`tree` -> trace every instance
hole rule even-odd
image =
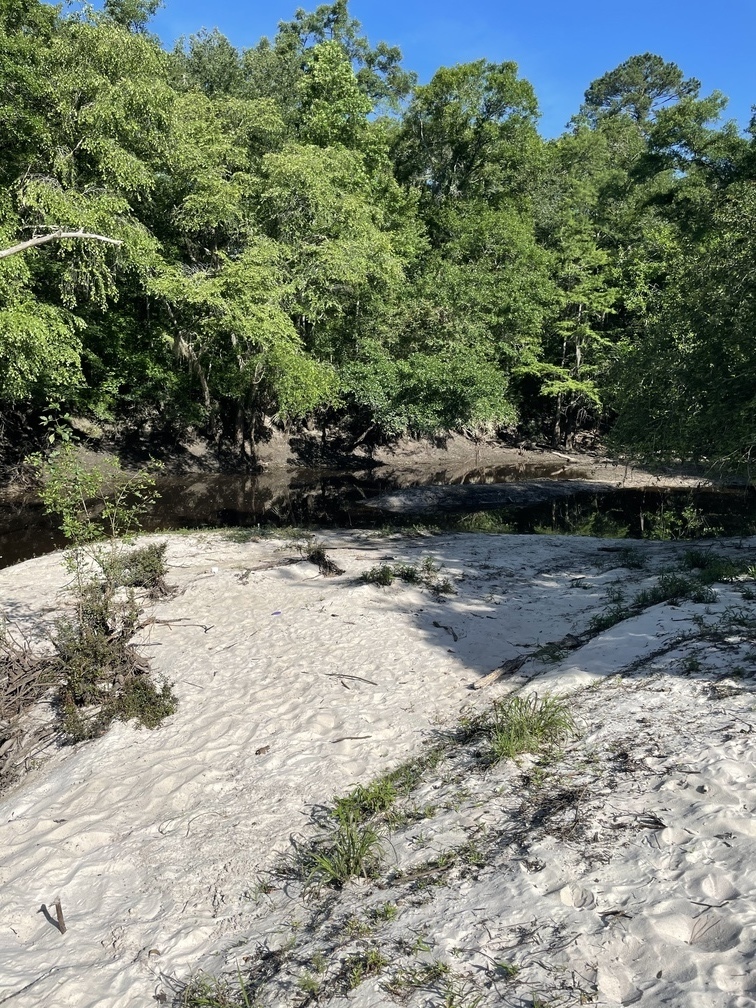
[[[631,57],[616,68],[594,81],[587,90],[581,112],[594,127],[605,116],[627,115],[639,124],[647,123],[653,120],[662,108],[690,97],[696,98],[700,90],[700,82],[693,78],[685,79],[679,67],[655,54],[647,53]]]
[[[417,88],[405,115],[395,145],[395,159],[399,179],[420,189],[425,203],[435,207],[450,199],[465,199],[478,196],[512,201],[532,184],[534,163],[540,143],[536,130],[537,103],[531,84],[517,77],[517,66],[512,63],[494,64],[481,61],[438,70],[428,85]]]
[[[172,57],[178,86],[183,89],[197,87],[209,96],[232,95],[243,95],[246,90],[242,58],[238,51],[217,28],[210,31],[205,29],[185,40],[179,40],[173,50]]]
[[[327,41],[337,44],[352,66],[360,90],[374,104],[396,111],[402,102],[411,92],[416,80],[416,74],[404,70],[401,66],[402,55],[399,49],[380,42],[373,49],[365,36],[361,34],[361,23],[350,16],[347,0],[336,0],[331,4],[320,5],[312,14],[298,9],[292,22],[280,22],[275,43],[277,49],[304,54]]]
[[[300,83],[301,104],[299,133],[302,139],[324,147],[339,145],[349,148],[365,147],[368,130],[367,116],[372,110],[372,103],[360,90],[351,66],[338,42],[332,41],[319,44],[311,52],[305,74]]]
[[[105,14],[117,24],[133,32],[145,32],[147,24],[164,4],[164,0],[105,0],[103,9]]]
[[[617,373],[614,400],[619,413],[615,434],[618,444],[651,458],[726,459],[728,466],[751,465],[756,445],[755,413],[756,361],[753,339],[756,317],[756,187],[752,181],[734,185],[713,218],[712,227],[702,242],[685,241],[674,258],[666,287],[659,291],[643,339],[627,344]]]

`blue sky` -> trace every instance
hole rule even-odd
[[[685,74],[701,80],[703,94],[718,89],[730,98],[727,115],[746,127],[756,96],[754,45],[756,38],[756,2],[752,0],[635,0],[630,4],[611,0],[471,0],[352,0],[349,7],[373,43],[383,39],[402,48],[406,67],[419,73],[422,82],[428,81],[437,67],[484,57],[492,61],[513,60],[534,87],[542,109],[541,132],[547,136],[557,135],[578,107],[589,83],[633,54],[651,51],[679,64]],[[151,25],[169,47],[177,37],[217,26],[236,46],[249,47],[265,34],[272,35],[279,20],[291,18],[297,6],[314,9],[319,0],[251,0],[168,0]]]

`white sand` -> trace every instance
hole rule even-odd
[[[100,740],[51,752],[0,803],[2,910],[0,914],[0,1004],[130,1008],[171,993],[172,979],[249,961],[260,941],[277,948],[308,911],[281,892],[261,898],[256,885],[295,835],[307,830],[310,810],[416,752],[467,705],[481,706],[523,684],[522,676],[475,692],[468,687],[503,661],[585,628],[592,614],[606,610],[606,588],[620,581],[631,592],[681,553],[676,544],[627,544],[650,563],[646,570],[622,569],[616,542],[576,538],[458,535],[410,539],[327,532],[321,538],[346,574],[326,579],[308,562],[248,571],[298,554],[291,544],[270,540],[236,545],[218,535],[169,537],[170,578],[181,593],[149,610],[158,621],[143,631],[142,648],[179,696],[178,712],[155,732],[118,723]],[[756,976],[751,969],[756,883],[752,679],[719,680],[736,666],[754,669],[743,635],[674,648],[628,680],[604,679],[686,631],[696,632],[696,615],[715,622],[729,606],[750,607],[731,586],[718,586],[716,603],[657,606],[594,639],[555,666],[529,666],[537,690],[570,691],[583,736],[567,746],[551,791],[582,789],[579,806],[592,825],[574,836],[536,823],[515,843],[530,758],[475,774],[466,766],[426,787],[440,810],[425,823],[407,825],[394,837],[391,857],[402,869],[476,836],[486,855],[474,873],[462,871],[424,903],[395,888],[401,912],[384,934],[386,943],[422,931],[437,956],[456,965],[459,987],[479,984],[487,1003],[532,1004],[533,991],[553,1005],[580,1004],[580,989],[598,997],[593,1003],[743,1008],[756,1003]],[[32,626],[64,602],[65,575],[56,554],[0,572],[7,616]],[[415,561],[435,556],[458,589],[448,601],[396,581],[389,589],[358,582],[359,572],[387,560]],[[351,991],[348,1003],[369,1006],[393,1003],[375,978]],[[395,898],[362,885],[342,897],[352,906]],[[39,911],[60,898],[69,930],[62,936]],[[508,984],[493,975],[499,961],[516,962],[519,977]],[[702,667],[689,664],[691,646]],[[510,838],[489,849],[493,836]]]

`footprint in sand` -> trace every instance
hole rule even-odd
[[[603,996],[610,1004],[629,1005],[639,1001],[642,992],[632,983],[631,975],[615,961],[605,966],[600,963],[598,967],[597,983],[599,994]]]
[[[756,1003],[752,998],[756,990],[756,980],[748,962],[744,960],[739,966],[731,962],[715,965],[711,971],[711,978],[719,989],[729,993],[751,995],[752,999],[748,1004]]]
[[[691,834],[684,829],[672,827],[668,827],[657,831],[648,836],[647,841],[649,846],[661,849],[667,847],[678,846],[690,840]]]
[[[668,941],[672,940],[684,943],[688,942],[691,932],[692,918],[684,914],[671,912],[667,913],[662,912],[649,918],[649,922],[658,936]]]
[[[740,896],[740,892],[734,886],[729,878],[725,875],[712,873],[704,877],[701,881],[701,888],[704,895],[718,902],[723,902],[735,899]]]
[[[707,911],[692,921],[689,943],[702,951],[713,952],[726,951],[735,947],[739,944],[742,929],[730,918],[712,911]]]
[[[577,884],[570,884],[560,890],[560,900],[565,906],[569,906],[581,909],[590,909],[595,907],[596,901],[594,894],[588,890]]]

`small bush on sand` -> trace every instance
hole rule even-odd
[[[137,719],[143,726],[154,727],[175,710],[175,699],[168,684],[158,688],[151,679],[148,661],[139,654],[132,643],[142,610],[135,591],[139,589],[152,599],[166,594],[166,543],[156,543],[128,550],[121,539],[138,532],[140,519],[156,497],[154,475],[148,471],[126,474],[116,459],[108,459],[96,467],[83,466],[74,446],[67,443],[46,458],[32,457],[43,484],[40,494],[47,511],[60,517],[61,528],[71,544],[64,559],[72,577],[73,613],[58,620],[52,638],[59,669],[59,705],[63,715],[63,730],[73,742],[100,735],[114,718]]]
[[[438,578],[440,567],[432,557],[426,557],[418,564],[397,563],[392,565],[384,564],[376,566],[362,573],[361,578],[365,583],[371,583],[386,587],[391,585],[396,580],[400,580],[408,584],[420,585],[429,588],[437,595],[454,594],[454,588],[449,578]]]
[[[368,583],[376,584],[384,587],[389,586],[394,582],[396,575],[391,565],[384,564],[372,568],[362,573],[361,578],[363,582]]]
[[[150,598],[156,599],[170,594],[166,581],[167,567],[165,556],[167,548],[167,542],[149,543],[149,544],[103,558],[102,565],[104,577],[111,587],[144,588]]]

